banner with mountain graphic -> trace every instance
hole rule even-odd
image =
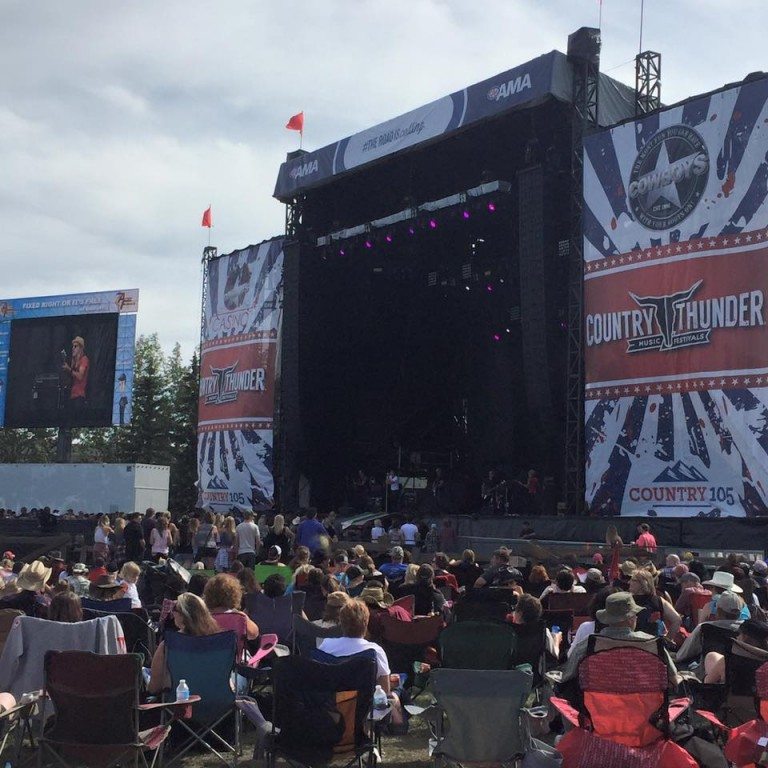
[[[273,423],[282,309],[283,238],[278,238],[219,257],[208,264],[205,307],[201,349],[198,414],[198,497],[200,506],[223,513],[236,509],[268,510],[274,505],[273,453]]]
[[[595,134],[584,140],[584,301],[586,501],[595,514],[720,517],[727,515],[752,517],[768,515],[768,198],[768,77],[761,76]]]

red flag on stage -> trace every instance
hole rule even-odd
[[[202,222],[201,226],[211,228],[212,226],[212,222],[211,205],[204,212],[202,218]]]
[[[295,115],[290,118],[285,127],[290,130],[294,130],[298,131],[303,134],[304,116],[303,111]]]

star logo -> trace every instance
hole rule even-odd
[[[647,229],[662,230],[674,227],[690,215],[702,197],[707,184],[709,172],[709,155],[704,141],[696,131],[685,125],[675,125],[660,130],[641,148],[631,169],[628,193],[630,207],[638,222]]]

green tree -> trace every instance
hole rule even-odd
[[[165,377],[165,358],[156,333],[148,336],[139,336],[136,345],[132,413],[132,419],[125,436],[125,461],[131,463],[140,463],[166,465],[171,464],[172,454],[168,437],[170,430],[170,402],[167,384]]]
[[[57,431],[53,429],[0,429],[0,463],[42,463],[55,461],[56,449]]]
[[[177,344],[168,362],[168,374],[171,402],[170,415],[170,438],[173,454],[171,466],[169,508],[173,511],[187,511],[196,505],[197,491],[195,484],[197,477],[197,419],[199,360],[195,352],[189,365],[181,365],[178,345]]]

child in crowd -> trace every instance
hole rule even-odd
[[[132,561],[128,561],[123,565],[119,575],[120,583],[124,585],[124,597],[131,598],[131,608],[141,608],[142,604],[138,594],[137,585],[138,580],[141,573],[141,569],[139,565]]]

